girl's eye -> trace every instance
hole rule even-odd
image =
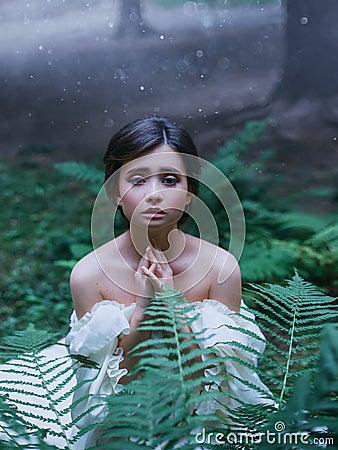
[[[132,177],[129,181],[130,183],[134,185],[141,184],[145,181],[145,179],[139,176],[136,176]]]
[[[162,181],[163,183],[167,185],[172,186],[177,185],[175,184],[179,183],[179,179],[177,177],[173,176],[169,176],[165,177]]]

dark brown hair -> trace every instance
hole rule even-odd
[[[105,166],[105,180],[107,193],[109,197],[113,197],[117,192],[117,186],[114,182],[109,185],[109,179],[124,163],[141,156],[145,152],[151,150],[157,146],[162,145],[167,145],[178,152],[198,157],[198,151],[189,133],[181,126],[167,118],[149,117],[150,118],[140,119],[130,122],[113,135],[109,143],[103,159]],[[198,158],[191,158],[186,169],[188,181],[188,190],[197,196],[198,193],[198,178],[200,171],[200,166]],[[182,223],[185,212],[180,221]]]

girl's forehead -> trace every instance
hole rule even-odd
[[[180,153],[166,145],[161,145],[123,164],[121,171],[126,174],[138,171],[153,173],[177,172],[185,175],[186,170],[183,159]]]

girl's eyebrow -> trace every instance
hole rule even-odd
[[[158,172],[159,173],[176,173],[181,175],[181,171],[176,168],[172,167],[161,167]],[[142,172],[143,173],[150,173],[150,169],[147,167],[137,167],[139,168],[134,168],[129,170],[126,172],[127,174],[138,173]]]

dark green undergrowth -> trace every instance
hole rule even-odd
[[[146,308],[147,317],[138,327],[151,334],[132,350],[138,360],[124,389],[117,394],[99,396],[80,389],[96,378],[98,366],[83,355],[72,354],[72,365],[68,355],[54,354],[49,360],[40,350],[56,341],[56,336],[30,326],[25,330],[0,340],[0,447],[50,449],[57,448],[43,441],[44,436],[60,438],[57,449],[75,449],[74,443],[80,436],[98,426],[98,441],[89,449],[126,450],[144,449],[189,450],[205,449],[254,450],[271,448],[271,443],[286,444],[272,447],[282,449],[324,448],[318,437],[329,439],[330,446],[337,442],[338,345],[337,306],[334,298],[324,295],[296,274],[283,285],[250,285],[260,300],[264,309],[255,317],[265,334],[269,333],[275,338],[267,343],[269,351],[261,355],[259,348],[263,338],[250,326],[254,320],[244,308],[241,314],[231,314],[231,321],[213,329],[193,328],[200,314],[191,303],[187,302],[179,291],[166,287],[151,300]],[[195,438],[202,429],[209,435],[221,433],[225,446]],[[307,435],[306,445],[290,445],[290,433]],[[75,404],[86,404],[71,417],[67,415],[73,394]],[[78,385],[72,385],[72,379],[78,371],[86,369],[86,375]],[[101,419],[90,413],[106,404],[106,414]],[[269,433],[277,431],[288,440],[273,442]],[[70,428],[79,425],[81,432],[70,435]],[[257,373],[270,390],[265,389],[253,373]],[[241,437],[251,436],[257,439],[241,441]],[[41,404],[47,400],[48,415]],[[208,384],[202,373],[208,369]],[[229,381],[238,387],[229,390]],[[234,331],[233,340],[229,339],[229,331]],[[34,446],[26,445],[33,438]],[[193,330],[187,333],[187,325]]]
[[[58,261],[82,256],[81,252],[87,252],[89,247],[78,246],[79,242],[90,242],[90,214],[94,197],[80,182],[70,179],[55,171],[51,165],[31,167],[27,164],[2,161],[0,165],[1,204],[0,213],[0,230],[2,238],[0,253],[1,266],[0,279],[0,288],[1,296],[0,305],[1,335],[11,334],[14,330],[25,328],[28,321],[56,331],[64,332],[68,329],[69,317],[72,307],[68,282],[70,268],[59,266]]]

